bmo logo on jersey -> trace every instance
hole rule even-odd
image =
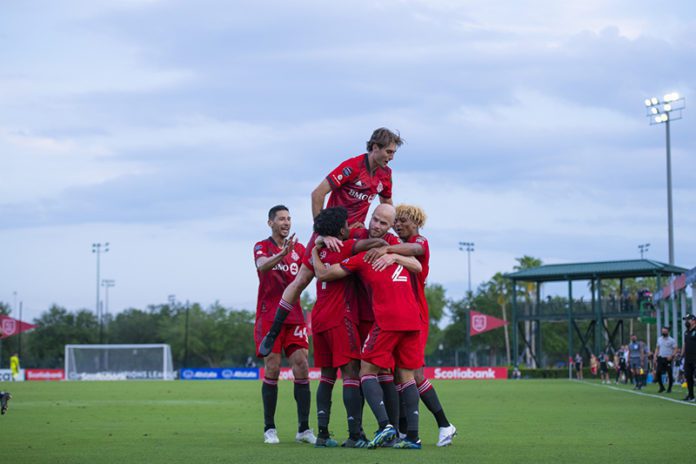
[[[293,276],[297,274],[299,270],[299,266],[298,264],[294,262],[289,265],[281,262],[277,264],[271,269],[275,271],[290,272]]]
[[[354,198],[362,201],[366,201],[371,203],[374,199],[376,195],[369,195],[365,193],[361,193],[349,187],[348,191],[348,195]]]

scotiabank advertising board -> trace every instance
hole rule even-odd
[[[64,370],[62,369],[25,369],[25,377],[27,381],[60,381],[65,379]]]
[[[502,380],[507,379],[507,367],[501,367],[426,367],[424,373],[426,378],[434,380]]]
[[[507,379],[507,367],[425,367],[424,372],[426,378],[433,380],[503,380]],[[294,380],[291,368],[281,368],[279,380]],[[320,368],[309,368],[309,380],[319,380],[321,375]],[[264,369],[261,367],[259,378],[264,379]]]

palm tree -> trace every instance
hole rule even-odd
[[[520,258],[516,258],[517,264],[512,268],[516,271],[526,270],[538,267],[542,265],[542,261],[540,259],[525,255]],[[525,282],[523,286],[523,293],[525,301],[525,312],[530,315],[535,287],[534,282]],[[527,320],[524,323],[525,340],[529,340],[530,347],[535,347],[535,338],[531,332],[531,321]],[[536,363],[532,357],[529,347],[525,345],[524,354],[525,352],[525,361],[527,365],[531,365],[531,367],[536,368]]]
[[[507,315],[506,304],[508,296],[511,294],[511,283],[508,279],[504,277],[502,273],[498,272],[491,278],[491,286],[496,295],[497,302],[501,309],[502,319],[507,322],[508,320]],[[504,327],[505,346],[506,352],[507,364],[511,366],[511,356],[509,334],[507,323]]]

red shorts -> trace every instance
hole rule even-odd
[[[343,366],[352,360],[360,360],[360,343],[357,324],[346,318],[343,324],[321,332],[313,334],[314,358],[314,367],[325,368],[331,367],[335,368]]]
[[[365,320],[360,320],[358,327],[361,345],[364,343],[372,328],[374,324],[374,320],[369,321]]]
[[[400,368],[414,370],[423,366],[423,352],[421,344],[420,331],[384,331],[375,323],[363,345],[362,352],[362,359],[383,369],[389,369]]]
[[[308,349],[309,345],[307,332],[307,328],[305,322],[300,324],[283,324],[280,333],[277,338],[272,349],[272,353],[278,353],[285,352],[286,357],[290,356],[298,349]],[[273,323],[272,321],[257,320],[255,326],[255,331],[254,336],[256,348],[256,353],[257,357],[261,357],[258,351],[261,342],[263,338],[269,331]]]

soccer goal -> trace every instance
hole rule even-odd
[[[170,344],[108,344],[80,345],[72,344],[65,346],[65,379],[70,380],[174,380],[174,374]]]

